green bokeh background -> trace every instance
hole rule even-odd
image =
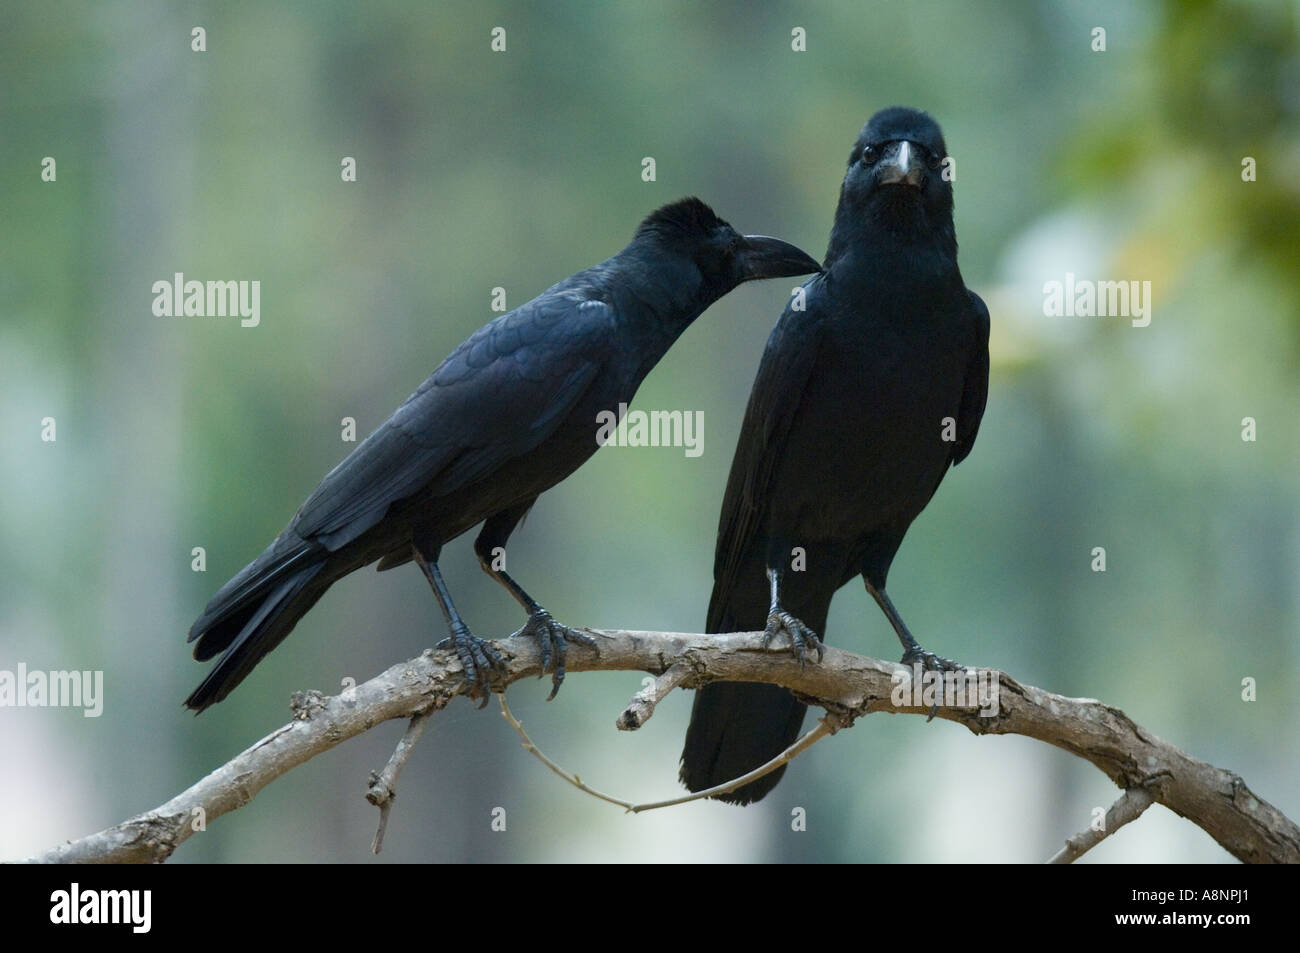
[[[195,720],[179,704],[205,670],[190,659],[183,635],[210,595],[278,532],[322,475],[352,447],[339,439],[343,416],[368,433],[490,312],[491,288],[504,286],[511,307],[621,247],[651,208],[696,193],[742,230],[779,235],[822,254],[849,145],[870,113],[892,103],[926,108],[941,122],[957,166],[957,228],[964,276],[993,312],[991,395],[977,446],[915,524],[891,573],[891,593],[926,646],[1063,694],[1102,698],[1189,753],[1240,773],[1256,793],[1299,818],[1300,454],[1300,76],[1295,3],[478,3],[7,3],[0,32],[0,668],[103,669],[107,702],[98,720],[67,710],[0,709],[0,858],[18,858],[159,804],[285,720],[290,691],[368,677],[442,638],[440,614],[416,570],[343,579],[227,702]],[[1118,794],[1095,768],[1026,738],[976,738],[952,724],[878,715],[812,749],[758,808],[706,803],[634,817],[577,793],[526,756],[503,719],[460,700],[437,718],[405,774],[381,861],[595,860],[1042,861]],[[607,448],[541,501],[511,544],[512,571],[563,622],[698,632],[707,606],[717,509],[760,349],[794,281],[743,286],[704,315],[644,383],[635,407],[704,411],[705,450]],[[174,861],[366,861],[376,815],[361,793],[402,732],[394,722],[313,760],[182,846]],[[612,727],[639,674],[575,675],[550,705],[542,682],[512,688],[512,706],[547,753],[594,785],[641,801],[671,796],[691,697],[677,694],[635,735]],[[153,317],[151,284],[178,271],[197,279],[260,279],[262,326],[243,330],[235,319]],[[1158,806],[1088,856],[1089,861],[1223,861],[1231,858],[1198,828]],[[1044,317],[1042,285],[1065,276],[1152,281],[1153,321]],[[478,570],[466,536],[446,548],[442,566],[462,612],[479,635],[506,635],[522,622],[517,606]],[[834,644],[894,659],[897,641],[859,584],[838,595],[827,629]],[[357,158],[359,182],[340,181],[341,157]],[[190,571],[191,547],[206,547],[207,572]],[[1092,547],[1106,547],[1107,572],[1090,571]],[[57,182],[40,181],[42,157],[57,159]],[[57,442],[40,441],[43,417],[57,418]],[[488,49],[494,26],[506,28],[507,52]],[[206,28],[207,52],[190,51],[193,26]],[[656,157],[657,182],[641,181],[642,157]],[[489,829],[495,806],[507,808],[507,831]],[[793,27],[806,29],[807,52],[791,51]],[[1242,182],[1244,156],[1257,160],[1258,181]],[[790,830],[792,808],[806,809],[807,831]],[[1257,679],[1258,700],[1242,701],[1242,679]],[[1246,416],[1257,420],[1257,442],[1240,438]]]

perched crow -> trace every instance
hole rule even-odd
[[[522,632],[540,640],[544,670],[554,656],[552,698],[564,678],[567,640],[592,641],[589,636],[558,623],[507,574],[493,566],[493,556],[540,495],[576,470],[597,448],[598,415],[631,401],[640,383],[679,335],[711,304],[746,280],[807,274],[818,264],[796,247],[773,238],[740,235],[699,199],[690,198],[662,207],[643,221],[629,245],[611,258],[558,283],[534,299],[480,328],[458,347],[398,410],[325,477],[278,538],[218,592],[189,631],[196,659],[219,661],[184,704],[197,712],[224,699],[266,654],[277,646],[334,581],[378,559],[381,571],[414,559],[432,586],[472,691],[486,687],[487,670],[503,661],[489,643],[473,636],[455,609],[436,562],[443,544],[483,522],[474,547],[482,568],[510,592],[529,614]]]
[[[952,665],[918,646],[885,591],[888,569],[910,524],[930,500],[948,468],[968,456],[978,430],[987,397],[989,315],[983,302],[965,287],[958,268],[951,184],[943,174],[946,150],[940,129],[928,114],[894,107],[875,114],[861,131],[850,155],[822,273],[806,282],[805,310],[788,305],[768,341],[751,393],[722,505],[707,632],[765,630],[765,641],[785,631],[801,661],[810,648],[819,657],[830,602],[837,589],[860,574],[904,645],[904,662],[920,661],[930,667]],[[780,686],[751,683],[712,683],[697,693],[682,756],[681,780],[695,792],[739,777],[772,759],[797,738],[807,708]],[[719,799],[741,805],[760,799],[778,782],[784,767]],[[792,558],[799,547],[807,564]]]

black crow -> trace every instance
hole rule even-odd
[[[887,572],[909,526],[930,500],[948,468],[970,454],[987,397],[989,316],[983,301],[965,287],[957,262],[952,193],[942,132],[928,114],[892,107],[879,112],[862,129],[849,156],[823,270],[805,283],[804,310],[791,301],[770,336],[751,393],[721,510],[707,632],[764,630],[767,641],[785,631],[801,661],[809,649],[819,656],[831,598],[840,587],[860,574],[904,646],[903,661],[948,668],[952,663],[924,651],[912,636],[885,591]],[[713,682],[697,693],[682,756],[681,779],[692,792],[727,782],[769,761],[796,740],[807,708],[779,685]],[[785,767],[719,798],[740,805],[760,799],[779,781]]]
[[[560,624],[492,560],[540,494],[570,475],[597,449],[598,415],[630,403],[640,383],[682,332],[711,304],[746,280],[807,274],[818,264],[798,248],[773,238],[740,235],[699,199],[689,198],[660,208],[643,221],[629,245],[609,259],[557,283],[536,298],[478,329],[377,429],[324,478],[277,539],[218,592],[189,631],[196,659],[218,662],[184,704],[197,712],[224,699],[286,635],[334,581],[378,559],[380,571],[414,560],[429,581],[442,610],[471,691],[486,687],[488,669],[502,664],[498,651],[472,634],[455,609],[437,564],[442,545],[482,522],[474,547],[483,569],[509,591],[529,615],[521,631],[541,641],[544,671],[554,657],[552,698],[564,678],[567,639],[591,643],[590,636]]]

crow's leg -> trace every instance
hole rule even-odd
[[[514,528],[532,505],[533,500],[494,515],[485,522],[474,544],[481,568],[506,589],[528,614],[528,622],[515,634],[535,638],[540,646],[542,664],[539,679],[545,672],[554,657],[552,688],[547,700],[554,698],[565,678],[569,641],[575,641],[596,649],[596,640],[586,633],[559,623],[516,582],[505,570],[505,544]]]
[[[481,689],[485,690],[480,708],[487,704],[489,689],[487,682],[490,668],[504,668],[504,660],[491,644],[474,636],[461,618],[455,607],[437,564],[440,546],[416,542],[412,546],[414,559],[427,579],[443,612],[450,635],[450,642],[455,648],[463,667],[470,695]],[[438,647],[444,647],[448,642],[442,642]]]
[[[816,650],[818,662],[822,660],[824,653],[824,646],[816,632],[782,607],[780,599],[780,583],[783,575],[780,569],[769,567],[766,572],[770,583],[770,607],[763,638],[764,649],[782,630],[788,634],[792,642],[791,650],[802,666],[805,662],[807,649]]]
[[[937,671],[959,671],[965,668],[961,664],[928,651],[920,645],[910,632],[883,586],[878,587],[864,574],[864,582],[867,590],[883,611],[893,627],[904,649],[904,653],[901,660],[902,664],[910,665],[918,663],[925,669]],[[928,719],[933,719],[939,706],[937,697]]]

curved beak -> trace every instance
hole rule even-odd
[[[797,276],[821,271],[820,265],[801,249],[794,245],[773,237],[753,235],[746,235],[736,257],[736,264],[741,282],[755,279]]]
[[[907,140],[898,140],[888,144],[876,167],[877,181],[881,184],[903,184],[917,187],[921,185],[924,169],[923,162]]]

